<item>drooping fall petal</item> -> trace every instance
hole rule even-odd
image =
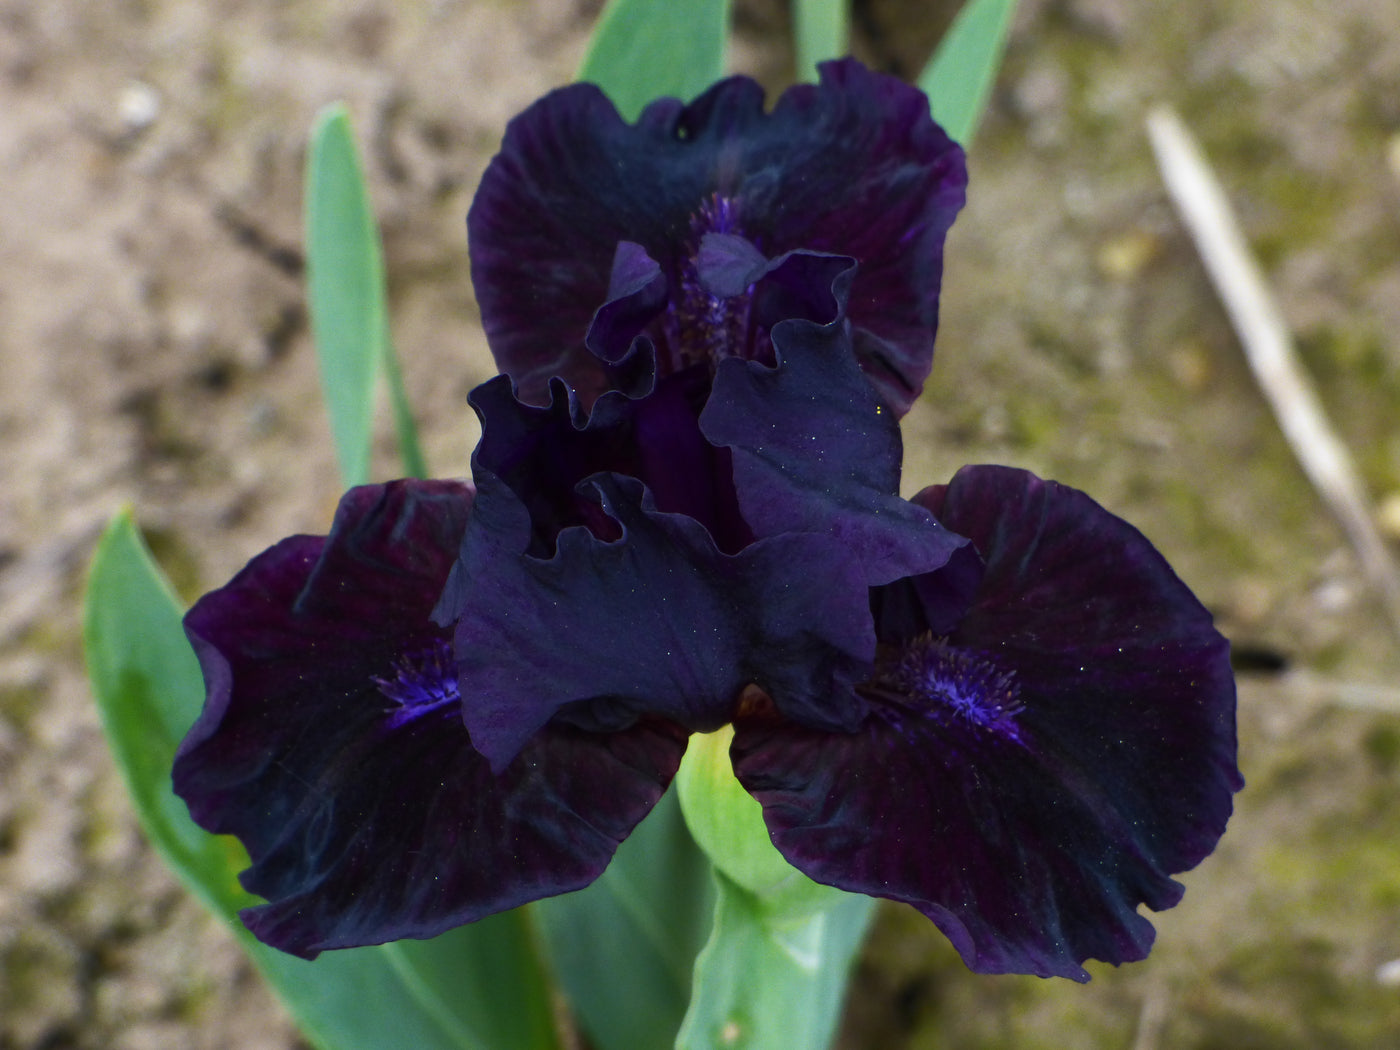
[[[658,800],[679,764],[686,735],[673,725],[650,719],[604,737],[570,725],[549,726],[533,737],[498,777],[473,746],[464,722],[449,634],[429,618],[459,545],[474,493],[462,483],[404,481],[352,490],[342,502],[330,537],[293,536],[258,556],[230,584],[202,598],[185,618],[209,691],[204,711],[181,746],[174,769],[175,787],[205,829],[238,836],[253,860],[241,881],[269,903],[245,910],[242,917],[254,934],[275,947],[309,958],[326,949],[429,936],[527,901],[585,886],[602,872],[619,843]]]
[[[1159,910],[1177,904],[1182,888],[1169,876],[1194,866],[1216,846],[1242,782],[1235,763],[1234,690],[1226,642],[1212,627],[1211,617],[1141,534],[1076,491],[1010,468],[974,467],[915,498],[951,529],[971,538],[986,562],[970,611],[941,639],[928,633],[942,610],[925,611],[912,579],[875,591],[876,630],[882,644],[875,675],[856,690],[871,704],[866,725],[852,734],[822,733],[772,716],[739,722],[733,752],[737,776],[762,803],[774,843],[793,864],[820,882],[912,903],[937,923],[973,970],[1087,978],[1086,958],[1118,963],[1146,956],[1154,931],[1137,906]]]

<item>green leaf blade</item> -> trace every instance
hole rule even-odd
[[[517,911],[483,921],[496,926],[482,939],[480,924],[460,928],[429,941],[406,941],[384,946],[331,951],[310,962],[267,948],[239,927],[236,932],[260,973],[279,995],[299,1027],[321,1050],[378,1050],[398,1046],[442,1050],[558,1050],[543,980],[531,954],[529,973],[516,968],[518,946],[530,944],[516,935],[522,920]],[[506,996],[492,1000],[481,988],[453,989],[450,984],[465,971],[455,958],[464,955],[476,958],[472,971],[499,965],[489,990]],[[511,950],[493,961],[483,949],[502,937]],[[511,983],[524,975],[529,985],[523,990]]]
[[[708,934],[714,899],[709,863],[689,836],[673,788],[624,843],[603,875],[586,890],[540,901],[533,907],[555,974],[588,1033],[600,1050],[670,1050],[689,1003],[694,961]]]
[[[793,0],[794,44],[798,77],[811,81],[817,80],[816,66],[822,61],[843,56],[849,49],[849,19],[848,0]]]
[[[237,849],[197,827],[170,787],[170,771],[178,742],[200,709],[204,690],[199,664],[184,634],[180,604],[150,558],[130,513],[125,510],[114,519],[99,541],[90,572],[84,610],[84,649],[86,662],[109,744],[124,776],[145,833],[184,883],[213,910],[229,914],[253,901],[236,883],[231,865],[239,861]]]
[[[997,75],[1017,0],[967,0],[932,58],[918,79],[918,86],[929,96],[932,114],[952,138],[966,149],[971,143]]]
[[[818,1050],[830,1045],[838,1023],[850,968],[874,913],[875,900],[851,893],[826,911],[794,920],[769,912],[757,897],[716,872],[717,900],[712,934],[696,963],[691,1005],[675,1045],[677,1050],[708,1050],[722,1046],[740,1046],[748,1050],[788,1050],[796,1046]]]
[[[335,104],[318,115],[311,138],[306,177],[306,250],[310,317],[333,439],[342,476],[347,486],[368,482],[375,392],[380,367],[388,351],[383,262],[379,239],[346,108]]]
[[[613,101],[625,120],[634,120],[646,104],[659,96],[674,96],[688,101],[724,74],[731,0],[609,0],[593,33],[577,79],[598,84]]]
[[[428,466],[418,438],[416,423],[411,409],[399,364],[390,335],[386,330],[384,338],[384,351],[383,364],[388,385],[390,405],[404,476],[422,479],[429,478]]]
[[[235,840],[208,834],[193,822],[182,800],[173,794],[170,772],[179,742],[203,706],[204,686],[198,662],[182,629],[182,608],[150,556],[128,511],[114,518],[96,546],[85,596],[83,643],[89,675],[110,746],[147,836],[183,883],[229,925],[301,1029],[321,1050],[376,1050],[397,1045],[436,1050],[558,1050],[545,982],[525,915],[517,910],[453,931],[433,940],[329,952],[310,963],[258,943],[236,918],[237,910],[258,902],[238,885],[237,874],[248,862]]]

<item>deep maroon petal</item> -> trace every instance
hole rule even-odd
[[[775,367],[734,358],[721,362],[699,425],[710,442],[731,448],[734,484],[743,518],[758,536],[791,530],[831,535],[861,560],[869,585],[938,570],[968,541],[941,526],[930,512],[898,496],[902,451],[898,423],[861,374],[842,326],[788,320],[773,331],[779,359]]]
[[[1235,763],[1234,692],[1225,640],[1213,629],[1211,618],[1140,533],[1077,492],[1008,468],[965,468],[948,486],[924,491],[918,499],[977,545],[987,565],[973,608],[944,641],[908,634],[929,629],[914,592],[897,583],[895,600],[874,602],[883,652],[874,679],[858,687],[872,708],[868,721],[856,735],[823,734],[775,720],[741,723],[732,749],[739,778],[761,800],[774,842],[793,864],[818,881],[911,903],[935,920],[974,970],[1088,978],[1081,965],[1089,957],[1116,963],[1144,957],[1154,934],[1137,905],[1159,910],[1176,904],[1182,889],[1169,876],[1196,865],[1220,839],[1241,782]]]
[[[666,99],[649,107],[636,125],[627,125],[596,85],[576,83],[546,96],[509,123],[500,152],[484,174],[468,216],[472,273],[486,334],[500,369],[514,378],[525,401],[543,402],[551,377],[562,377],[588,404],[606,385],[597,360],[583,345],[594,310],[607,300],[612,261],[619,241],[637,242],[669,272],[676,244],[686,235],[688,215],[705,199],[705,166],[686,161],[687,145],[676,133],[679,104]]]
[[[266,943],[306,958],[328,949],[379,943],[406,937],[425,938],[524,903],[588,886],[603,872],[621,842],[656,803],[678,767],[687,734],[663,723],[642,724],[605,736],[562,725],[542,730],[498,777],[472,747],[457,710],[451,706],[414,720],[386,737],[369,719],[358,720],[320,742],[288,753],[310,783],[281,838],[242,876],[243,886],[271,902],[240,913],[249,929]]]
[[[474,698],[465,713],[475,746],[498,766],[510,760],[533,734],[563,710],[576,723],[599,728],[622,726],[643,715],[656,715],[695,731],[711,731],[730,719],[745,685],[756,683],[774,697],[787,716],[829,728],[854,726],[864,714],[864,704],[850,692],[851,682],[867,674],[875,643],[860,568],[835,542],[821,535],[786,535],[752,543],[735,555],[722,554],[704,528],[686,515],[659,513],[637,479],[600,474],[587,483],[602,508],[619,526],[619,538],[609,542],[578,526],[561,532],[552,558],[524,555],[524,536],[501,536],[499,547],[469,535],[463,547],[463,576],[472,583],[457,624],[457,650],[463,693]],[[510,498],[508,492],[483,488],[479,505]]]
[[[823,65],[820,84],[793,87],[765,114],[762,89],[747,77],[725,80],[688,105],[661,99],[628,126],[596,87],[578,84],[548,95],[514,120],[484,177],[468,218],[473,277],[489,342],[502,370],[515,378],[526,401],[541,402],[551,376],[562,376],[588,404],[606,384],[583,342],[594,310],[606,300],[611,263],[619,241],[639,243],[675,284],[684,258],[695,251],[696,220],[714,200],[734,219],[712,232],[740,234],[771,259],[796,248],[849,256],[860,262],[849,310],[858,358],[888,406],[902,413],[917,394],[931,366],[944,237],[963,201],[966,178],[962,151],[930,119],[926,97],[906,84],[848,60]]]
[[[754,289],[750,315],[751,326],[771,341],[771,331],[784,320],[803,319],[820,324],[835,322],[846,308],[856,264],[851,257],[798,249],[787,252],[767,264],[761,278]],[[759,353],[750,355],[771,365],[773,355]]]
[[[201,826],[240,837],[254,862],[241,881],[269,902],[242,913],[250,929],[268,944],[310,958],[324,949],[427,936],[533,899],[585,886],[601,873],[618,844],[659,798],[685,750],[683,732],[653,721],[604,738],[570,726],[552,726],[527,743],[518,760],[495,777],[464,728],[448,633],[428,619],[465,527],[473,491],[459,482],[405,482],[355,489],[345,496],[330,537],[293,537],[254,559],[229,585],[200,599],[185,620],[206,678],[208,702],[177,755],[173,783]]]

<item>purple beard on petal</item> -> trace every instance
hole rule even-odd
[[[798,318],[825,325],[842,319],[857,261],[847,256],[802,250],[790,251],[771,259],[765,254],[761,236],[750,241],[743,227],[740,203],[715,193],[689,217],[690,232],[672,261],[664,307],[643,331],[655,346],[658,372],[661,376],[701,366],[712,376],[722,360],[737,358],[775,366],[777,354],[772,342],[772,327],[786,320]],[[589,348],[602,349],[604,344],[590,335]]]
[[[959,723],[1010,742],[1020,742],[1020,731],[1015,717],[1022,711],[1015,671],[1001,669],[994,655],[950,644],[927,633],[903,646],[889,648],[877,655],[875,673],[870,682],[857,688],[858,692],[892,706],[894,710],[907,709],[917,717]]]
[[[856,263],[848,256],[793,250],[770,260],[742,235],[707,228],[716,223],[731,227],[736,223],[734,207],[716,198],[690,220],[693,234],[668,269],[633,242],[620,242],[614,257],[607,300],[596,310],[585,337],[588,350],[604,363],[610,383],[580,391],[581,406],[587,411],[602,391],[628,385],[617,380],[626,362],[653,361],[658,379],[693,371],[711,379],[724,361],[734,358],[775,366],[780,355],[773,343],[773,328],[787,320],[806,320],[819,325],[842,324]]]
[[[450,637],[444,633],[442,637],[422,647],[405,651],[395,658],[390,676],[372,676],[371,680],[392,705],[388,710],[390,727],[399,725],[444,706],[461,702],[460,693]]]
[[[712,370],[715,362],[726,356],[758,356],[747,351],[751,294],[746,280],[742,289],[732,289],[727,297],[709,292],[702,284],[700,258],[707,235],[719,233],[741,238],[736,203],[715,194],[691,216],[690,233],[682,249],[673,279],[676,290],[669,300],[659,323],[652,326],[657,347],[659,370],[663,373],[679,371],[696,364],[705,364]]]

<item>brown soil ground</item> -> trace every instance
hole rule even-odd
[[[1189,876],[1185,904],[1157,918],[1160,945],[1145,964],[1096,970],[1093,985],[970,976],[928,922],[893,905],[883,914],[853,984],[845,1048],[1013,1047],[1220,1050],[1400,1047],[1400,990],[1382,967],[1400,956],[1400,652],[1343,538],[1291,459],[1156,175],[1141,122],[1150,104],[1172,102],[1196,129],[1229,187],[1313,373],[1375,499],[1400,504],[1400,38],[1392,0],[1023,0],[1003,77],[973,154],[970,204],[950,238],[938,364],[926,398],[905,424],[910,491],[977,460],[1016,464],[1085,489],[1155,539],[1254,665],[1290,669],[1242,673],[1241,733],[1248,787],[1220,851]],[[78,599],[94,538],[115,510],[129,502],[185,598],[222,583],[254,553],[290,532],[325,530],[339,487],[306,328],[299,242],[304,137],[319,106],[346,99],[365,148],[392,283],[394,333],[431,462],[441,474],[464,474],[477,431],[465,394],[491,372],[468,279],[463,214],[509,116],[576,68],[597,0],[226,0],[0,0],[0,927],[0,1049],[294,1048],[299,1040],[225,932],[179,889],[145,847],[102,739],[80,662]],[[857,4],[858,53],[879,67],[913,75],[956,8],[954,3],[870,0]],[[778,89],[790,75],[785,4],[739,2],[735,65]],[[1359,710],[1349,682],[1383,687],[1364,696],[1390,709]],[[386,423],[378,476],[394,471]]]

